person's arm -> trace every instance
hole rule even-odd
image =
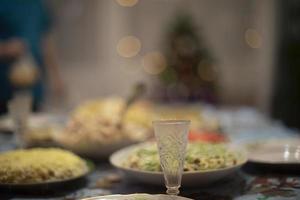
[[[63,83],[60,75],[58,61],[56,54],[56,48],[54,40],[53,42],[53,37],[51,34],[47,34],[43,40],[42,46],[42,50],[44,62],[48,76],[50,84],[50,89],[57,95],[63,95],[64,91]]]
[[[0,42],[0,59],[7,58],[16,58],[22,55],[25,51],[25,46],[24,42],[21,39],[15,38]]]
[[[0,42],[0,59],[4,57],[5,57],[5,47],[4,42]]]

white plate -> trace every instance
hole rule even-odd
[[[29,127],[33,127],[40,126],[47,124],[63,124],[65,119],[64,118],[63,116],[58,116],[50,114],[44,113],[34,113],[29,116],[28,121]],[[8,115],[0,117],[0,131],[12,131],[14,130],[14,126],[12,118]]]
[[[139,200],[137,199],[144,200],[191,200],[191,199],[183,197],[177,196],[164,195],[160,194],[155,195],[145,194],[132,194],[128,195],[112,195],[95,197],[87,198],[81,200]]]
[[[255,142],[248,144],[247,143],[247,148],[249,161],[257,163],[268,164],[280,164],[278,165],[287,164],[300,164],[300,139],[295,138],[292,138],[288,139],[275,139],[263,141]]]
[[[221,169],[209,170],[205,171],[193,172],[183,172],[182,181],[182,186],[205,186],[215,182],[229,176],[234,174],[241,166],[247,162],[246,154],[243,149],[232,145],[228,145],[228,149],[229,148],[240,153],[243,158],[241,162],[234,166]],[[160,185],[164,185],[163,172],[151,172],[133,169],[124,167],[122,164],[129,154],[130,154],[138,148],[141,148],[148,143],[141,143],[143,144],[133,145],[120,150],[111,155],[110,160],[111,164],[117,168],[122,171],[125,176],[130,179],[150,184]]]

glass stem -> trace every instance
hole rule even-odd
[[[167,189],[166,193],[169,195],[178,195],[179,193],[179,187],[167,187]]]

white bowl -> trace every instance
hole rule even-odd
[[[124,139],[124,140],[108,144],[100,144],[96,142],[81,143],[77,145],[71,144],[65,143],[67,142],[62,142],[59,140],[57,140],[60,146],[73,152],[84,157],[87,157],[91,159],[98,160],[104,159],[109,157],[112,153],[122,148],[133,144],[138,142],[136,142],[131,140],[128,140]]]

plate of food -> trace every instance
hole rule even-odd
[[[247,162],[246,154],[242,148],[233,145],[225,144],[215,144],[199,142],[193,142],[188,144],[186,155],[182,180],[182,184],[185,186],[204,186],[225,178],[235,173],[241,166]],[[157,148],[154,142],[148,142],[140,144],[129,146],[114,153],[110,158],[111,164],[123,172],[126,177],[132,180],[138,181],[150,184],[163,185],[163,174],[161,170]]]
[[[288,138],[284,139],[273,139],[253,142],[246,145],[249,159],[250,162],[259,164],[272,165],[282,165],[280,166],[287,165],[300,165],[300,139],[298,138]]]
[[[7,191],[14,190],[12,191],[19,190],[26,191],[47,190],[53,188],[58,188],[62,186],[66,186],[69,184],[73,184],[84,178],[90,171],[91,167],[87,162],[71,152],[57,148],[31,148],[33,149],[15,150],[8,151],[0,154],[0,188]]]
[[[155,119],[161,119],[159,120],[168,119],[188,119],[191,121],[190,128],[192,130],[203,130],[211,132],[215,132],[220,130],[220,124],[217,118],[213,117],[207,117],[209,116],[205,113],[203,111],[201,104],[168,104],[166,105],[162,104],[158,104],[153,107],[154,111]]]
[[[80,105],[74,110],[63,131],[55,136],[55,141],[64,148],[68,149],[78,154],[94,159],[101,159],[107,157],[115,151],[125,146],[143,141],[145,141],[151,134],[151,112],[150,105],[146,102],[137,102],[130,106],[130,107],[126,112],[124,119],[120,119],[121,113],[125,105],[125,100],[121,98],[112,98],[90,100]]]
[[[191,200],[191,199],[179,196],[168,195],[160,194],[153,195],[149,194],[145,194],[139,193],[141,194],[136,193],[138,194],[120,195],[111,195],[94,197],[82,199],[83,200]]]

